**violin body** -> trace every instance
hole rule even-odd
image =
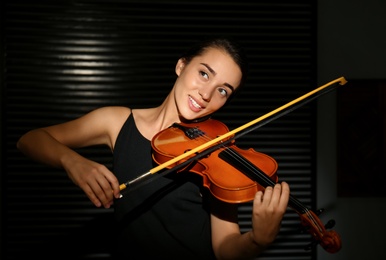
[[[217,199],[230,203],[240,203],[253,200],[256,192],[264,189],[260,184],[252,180],[245,175],[240,173],[235,167],[218,158],[220,153],[229,152],[236,152],[255,164],[268,176],[276,183],[278,179],[276,173],[278,166],[277,162],[271,157],[263,153],[258,152],[251,148],[247,150],[242,149],[233,144],[231,144],[216,150],[208,156],[193,163],[182,170],[187,170],[203,176],[203,184]],[[213,139],[222,134],[228,132],[228,128],[222,123],[213,119],[209,119],[199,123],[186,124],[182,123],[172,126],[166,130],[159,133],[153,138],[152,144],[154,161],[161,164],[173,158],[205,143],[210,139]],[[176,166],[172,164],[170,167]]]

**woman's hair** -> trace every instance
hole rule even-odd
[[[236,42],[226,38],[214,38],[212,39],[208,39],[197,44],[193,46],[193,47],[180,57],[186,61],[188,64],[193,58],[202,54],[209,48],[214,48],[223,50],[230,55],[235,62],[240,68],[242,75],[240,86],[236,90],[237,93],[245,83],[248,73],[248,61],[243,48]],[[231,95],[234,96],[235,92]]]

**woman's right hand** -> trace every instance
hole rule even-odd
[[[70,179],[85,192],[87,196],[95,206],[100,207],[109,208],[113,203],[114,198],[119,198],[120,196],[119,182],[115,176],[106,166],[83,157],[79,155],[80,156],[71,156],[71,158],[63,159],[63,165]]]

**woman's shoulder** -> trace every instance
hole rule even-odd
[[[106,106],[104,107],[100,107],[93,110],[85,116],[85,119],[89,118],[89,121],[94,122],[98,125],[105,129],[112,129],[119,130],[123,124],[131,114],[131,109],[127,107],[119,106]]]
[[[107,106],[109,107],[104,107],[100,108],[100,114],[99,116],[106,122],[108,122],[119,127],[120,128],[127,119],[132,113],[132,109],[128,107],[118,106]]]
[[[95,109],[95,111],[112,112],[117,113],[115,112],[122,113],[131,113],[131,108],[124,106],[106,106],[104,107],[100,107]]]
[[[118,106],[107,106],[98,108],[91,112],[91,114],[94,113],[96,120],[100,122],[98,124],[107,132],[110,137],[111,146],[113,147],[113,144],[115,144],[115,141],[124,124],[127,120],[130,115],[132,110],[128,107]]]
[[[103,118],[104,120],[108,119],[115,120],[119,120],[119,121],[127,119],[128,117],[131,113],[131,108],[122,106],[108,106],[104,107],[101,107],[94,110],[90,113],[93,113],[99,117],[99,118]]]

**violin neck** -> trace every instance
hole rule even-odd
[[[246,176],[260,184],[261,186],[266,187],[270,186],[273,187],[276,183],[270,178],[264,172],[235,150],[231,148],[228,148],[219,153],[219,157],[246,175]],[[296,198],[290,194],[289,202],[289,206],[293,209],[299,214],[303,214],[309,209],[304,205]],[[228,151],[231,150],[231,152]]]

